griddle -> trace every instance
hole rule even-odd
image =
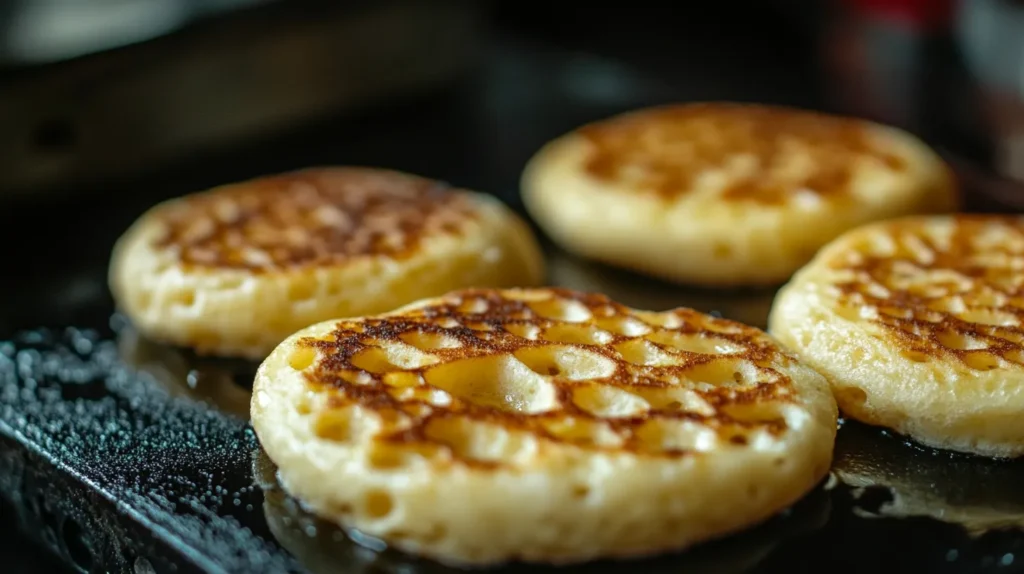
[[[116,313],[104,280],[112,241],[144,210],[159,200],[216,184],[311,165],[336,163],[388,166],[495,193],[521,212],[516,186],[521,165],[542,142],[582,123],[641,106],[682,100],[753,99],[808,106],[804,93],[790,98],[749,97],[746,85],[722,81],[716,71],[696,68],[672,81],[609,58],[505,38],[487,51],[488,67],[453,89],[353,119],[328,120],[266,147],[255,146],[208,157],[203,170],[184,164],[104,193],[9,203],[0,214],[0,243],[7,274],[0,288],[0,465],[0,522],[15,524],[74,571],[152,573],[450,572],[444,567],[355,541],[306,513],[276,485],[273,466],[260,449],[246,418],[247,393],[255,365],[241,361],[206,359],[147,341]],[[922,449],[883,432],[847,422],[840,429],[834,474],[798,504],[761,526],[685,553],[642,561],[601,563],[563,570],[574,572],[916,571],[937,572],[1011,572],[1024,567],[1023,463],[985,460]],[[657,310],[684,304],[763,327],[771,291],[708,292],[673,286],[575,259],[547,244],[552,282],[601,291],[633,306]],[[999,205],[970,183],[973,209],[993,209]],[[550,570],[515,566],[498,571]]]

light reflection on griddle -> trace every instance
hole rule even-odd
[[[1019,484],[1024,472],[1024,461],[998,461],[938,451],[908,444],[902,439],[863,425],[848,422],[838,434],[833,471],[840,481],[855,489],[886,489],[888,497],[872,508],[860,507],[859,514],[866,517],[926,517],[961,526],[972,536],[976,537],[991,531],[1024,528],[1024,491]]]
[[[307,512],[298,501],[283,490],[277,479],[277,468],[260,448],[253,453],[254,481],[264,490],[264,512],[270,530],[280,544],[297,559],[313,574],[333,574],[337,572],[422,574],[460,571],[429,561],[420,559],[387,549],[382,542],[370,538],[357,545],[359,533],[348,532]],[[686,572],[690,574],[712,573],[725,574],[748,572],[768,557],[779,543],[822,527],[828,520],[830,509],[829,494],[819,487],[792,508],[758,527],[735,536],[703,545],[685,553],[632,561],[602,562],[581,566],[554,568],[520,565],[505,567],[495,571],[505,574],[543,570],[569,574],[597,574],[605,572],[621,572],[623,568],[654,574]]]
[[[183,397],[210,405],[227,414],[248,420],[252,381],[258,365],[250,361],[199,357],[188,351],[154,342],[142,336],[130,326],[126,325],[118,329],[118,345],[122,361],[140,372],[148,375],[173,397]]]

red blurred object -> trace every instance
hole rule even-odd
[[[957,5],[956,0],[844,0],[847,5],[863,14],[898,21],[918,29],[934,30],[948,27],[952,22],[955,16]]]

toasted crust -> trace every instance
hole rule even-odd
[[[558,563],[641,555],[680,548],[757,523],[800,498],[824,476],[830,460],[837,408],[821,376],[796,362],[759,330],[685,309],[659,313],[632,310],[601,296],[560,289],[460,290],[380,316],[322,323],[290,336],[260,365],[251,406],[253,426],[287,489],[324,518],[383,539],[399,549],[457,564],[486,565],[515,560]]]
[[[317,168],[257,179],[169,201],[148,211],[124,234],[114,249],[110,273],[110,286],[119,305],[148,338],[194,348],[202,354],[237,355],[261,359],[287,335],[304,326],[333,317],[352,316],[387,311],[420,298],[463,287],[535,285],[543,279],[543,263],[539,248],[527,226],[497,200],[424,178],[391,171],[365,168]]]
[[[842,410],[856,420],[892,428],[930,446],[996,457],[1024,455],[1024,429],[1019,414],[1024,405],[1024,329],[1021,322],[1024,317],[1024,217],[962,216],[905,218],[855,229],[828,246],[779,293],[769,321],[772,333],[830,379]]]
[[[922,142],[905,132],[868,122],[779,107],[736,104],[708,103],[659,107],[637,111],[585,126],[546,145],[530,161],[521,180],[525,205],[538,223],[558,244],[575,253],[678,282],[711,285],[756,285],[781,283],[813,256],[817,249],[846,230],[871,221],[910,214],[952,211],[957,203],[952,176],[942,160]]]

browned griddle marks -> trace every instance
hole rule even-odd
[[[643,324],[655,333],[705,333],[737,347],[734,354],[714,354],[683,351],[645,338],[602,331],[610,337],[600,343],[568,343],[544,339],[544,332],[570,323],[538,313],[528,301],[505,298],[496,290],[467,290],[447,297],[443,302],[392,317],[340,323],[328,337],[301,339],[300,345],[317,349],[320,360],[304,373],[313,390],[328,393],[330,409],[356,405],[389,417],[398,412],[412,420],[410,425],[379,435],[380,442],[409,445],[429,444],[446,449],[446,444],[430,437],[427,428],[437,421],[453,417],[497,424],[503,428],[527,432],[548,442],[572,443],[587,450],[616,452],[631,451],[654,456],[682,456],[686,451],[663,449],[652,451],[635,438],[638,428],[655,420],[688,420],[710,428],[737,445],[747,439],[735,437],[760,429],[777,436],[787,429],[782,415],[757,419],[729,415],[729,409],[749,405],[780,404],[794,401],[791,381],[772,366],[791,361],[757,330],[685,308],[671,311],[682,323],[672,328]],[[452,396],[451,403],[441,408],[422,398],[398,397],[381,375],[360,369],[352,363],[356,356],[383,343],[400,341],[409,333],[447,338],[458,345],[428,351],[440,360],[437,365],[403,370],[418,376],[439,365],[483,356],[508,355],[533,347],[573,347],[601,355],[615,363],[614,373],[601,379],[571,380],[557,373],[539,373],[551,375],[560,407],[548,412],[532,413],[516,412]],[[594,383],[638,394],[657,389],[691,389],[713,409],[713,413],[690,411],[677,402],[633,416],[601,417],[579,407],[574,400],[574,391]],[[755,380],[745,380],[736,372],[732,383],[697,389],[685,379],[694,369],[724,360],[743,360],[755,366]],[[603,296],[560,289],[545,289],[556,294],[556,300],[580,302],[596,320],[617,318],[639,320],[629,309]],[[615,447],[595,443],[590,437],[564,438],[552,432],[550,424],[571,419],[576,424],[605,423],[624,443]],[[618,343],[644,340],[676,358],[679,364],[660,366],[638,365],[627,361],[613,348]],[[523,326],[540,328],[537,341],[516,334]],[[417,389],[434,389],[421,378]],[[475,465],[488,466],[485,462],[462,460]]]
[[[414,251],[425,236],[460,233],[467,220],[475,218],[474,206],[465,194],[437,181],[396,172],[366,168],[325,168],[306,170],[262,178],[217,189],[185,198],[170,206],[159,217],[166,230],[156,247],[175,249],[182,263],[194,266],[245,269],[253,272],[339,264],[364,256],[406,257]]]
[[[890,226],[886,228],[897,244],[896,256],[865,255],[855,264],[839,256],[828,263],[833,270],[853,272],[853,279],[838,283],[840,305],[852,310],[865,307],[877,309],[877,316],[870,321],[887,329],[908,357],[921,360],[931,357],[953,357],[972,369],[988,370],[999,366],[999,360],[1020,365],[1024,363],[1024,220],[1017,217],[960,215],[955,217],[953,231],[947,243],[927,234],[923,224]],[[1006,238],[1008,246],[979,245],[993,231]],[[907,283],[908,277],[920,280]]]
[[[737,104],[692,104],[656,108],[628,114],[586,126],[579,131],[593,147],[586,161],[586,170],[597,178],[620,183],[670,199],[690,192],[701,175],[709,170],[728,168],[728,163],[743,155],[754,162],[755,169],[726,188],[722,196],[726,200],[779,204],[801,191],[835,199],[847,195],[859,158],[875,159],[893,172],[907,169],[902,157],[886,151],[870,137],[869,128],[861,121],[786,108]],[[797,154],[803,156],[812,167],[798,178],[783,173],[783,164]]]

